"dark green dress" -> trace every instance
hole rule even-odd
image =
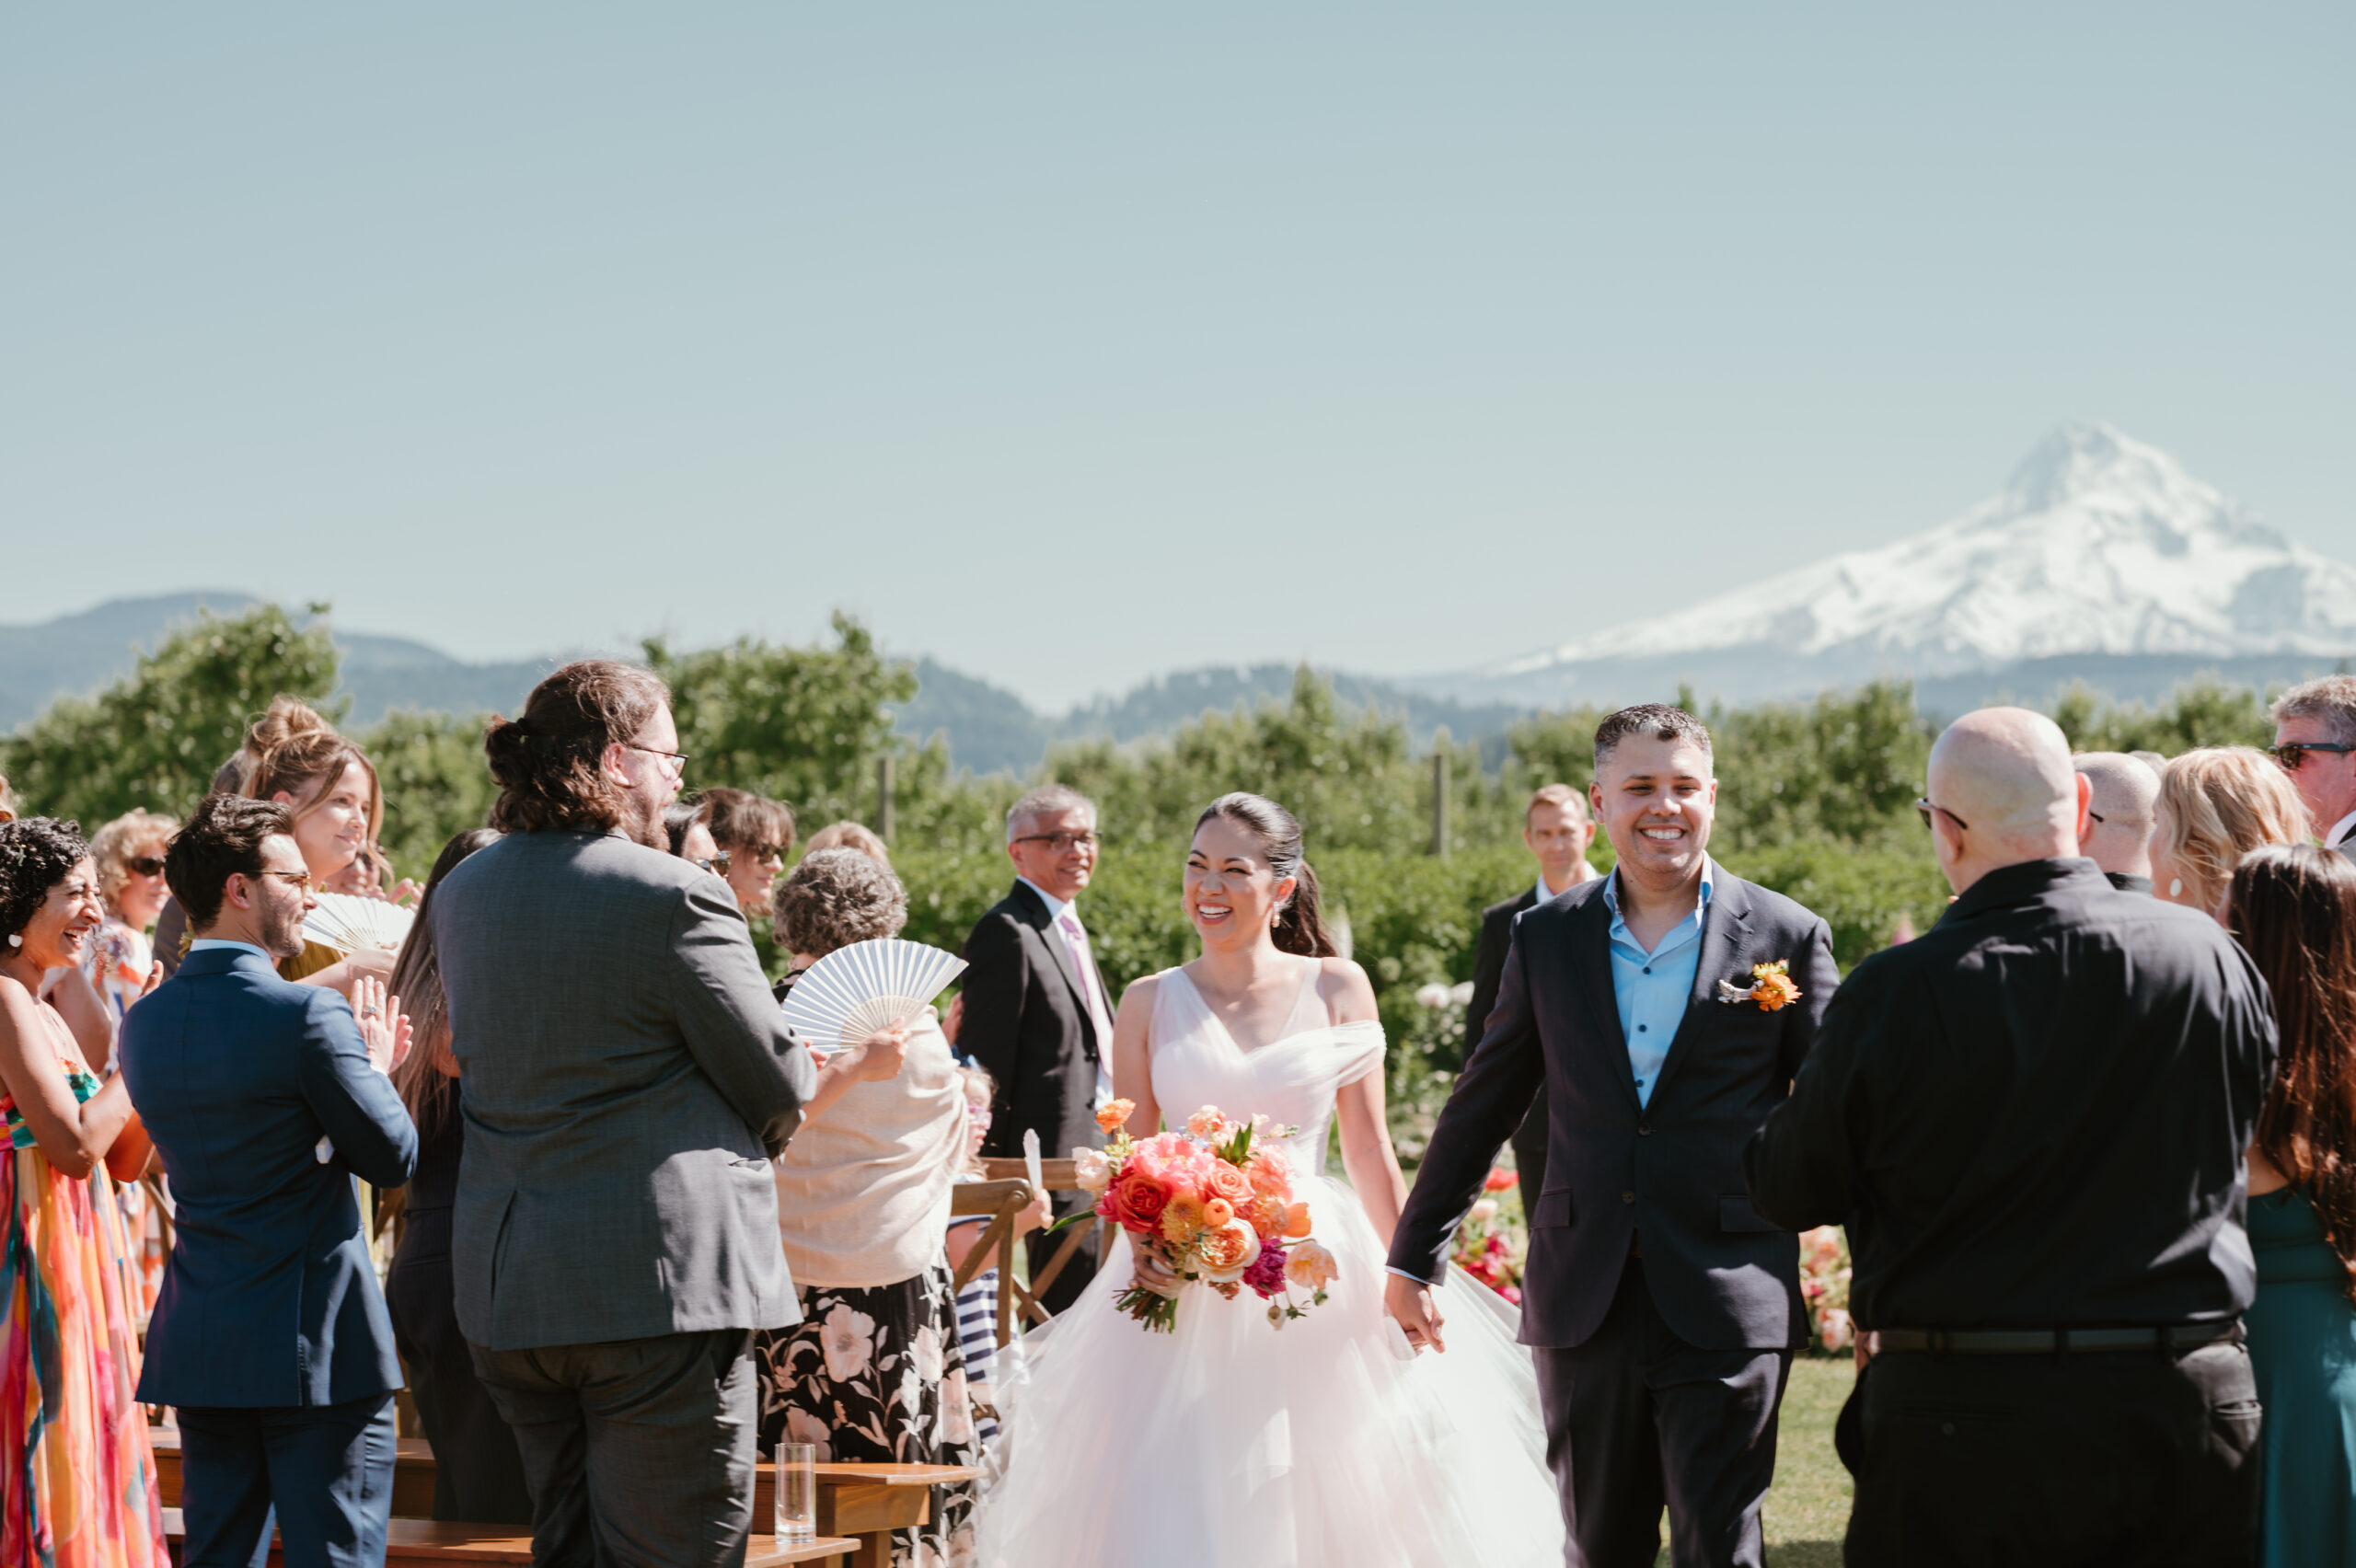
[[[2329,1245],[2308,1199],[2294,1188],[2251,1198],[2246,1220],[2256,1256],[2258,1285],[2255,1303],[2246,1316],[2248,1348],[2265,1415],[2261,1560],[2267,1568],[2356,1568],[2356,1306],[2350,1306],[2347,1271]]]

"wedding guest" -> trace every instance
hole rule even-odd
[[[5,775],[0,775],[0,824],[16,820],[18,813],[17,800]]]
[[[2276,725],[2274,756],[2291,777],[2310,816],[2312,827],[2327,847],[2356,860],[2356,675],[2338,674],[2294,686],[2276,699],[2270,711]]]
[[[2087,779],[2090,792],[2086,829],[2079,847],[2081,854],[2094,861],[2116,889],[2146,896],[2154,892],[2151,847],[2156,822],[2156,804],[2160,788],[2160,776],[2137,757],[2126,753],[2076,753],[2072,759],[2074,769]]]
[[[945,1239],[952,1187],[964,1157],[965,1102],[954,1059],[928,1009],[895,1047],[850,1047],[828,1053],[801,1128],[775,1163],[782,1249],[799,1296],[800,1322],[756,1336],[762,1387],[761,1437],[765,1451],[780,1439],[818,1443],[822,1458],[839,1462],[971,1464],[977,1456]],[[850,943],[895,936],[906,919],[906,894],[889,870],[855,850],[826,850],[805,856],[779,887],[776,918],[799,968]],[[894,1562],[965,1561],[971,1489],[937,1489],[929,1523],[895,1532]]]
[[[1572,787],[1560,783],[1545,785],[1533,793],[1525,808],[1524,840],[1539,865],[1536,885],[1484,911],[1475,952],[1472,995],[1466,1016],[1466,1054],[1478,1042],[1497,996],[1515,921],[1523,913],[1599,876],[1586,859],[1597,831],[1584,797]],[[1548,1123],[1546,1093],[1542,1081],[1529,1114],[1512,1138],[1525,1216],[1534,1212],[1543,1183]]]
[[[2247,1224],[2257,1266],[2257,1296],[2246,1315],[2248,1350],[2264,1413],[2260,1545],[2266,1568],[2356,1562],[2356,866],[2314,845],[2261,847],[2240,861],[2230,889],[2227,923],[2269,987],[2281,1048],[2250,1152]]]
[[[136,809],[103,825],[90,844],[107,917],[88,945],[83,967],[117,1025],[129,1004],[150,989],[154,952],[147,935],[169,895],[164,874],[164,851],[178,824],[168,817]],[[110,1063],[94,1065],[103,1073],[112,1070]]]
[[[306,705],[282,695],[249,730],[245,749],[254,758],[244,794],[286,806],[292,818],[292,833],[315,890],[322,891],[345,873],[382,831],[384,800],[375,768],[361,750]],[[328,943],[306,940],[299,951],[278,963],[280,977],[346,992],[362,976],[382,981],[389,974],[395,954],[374,947],[348,953]]]
[[[720,848],[709,826],[710,807],[704,801],[674,801],[663,811],[663,823],[670,854],[727,881],[732,868],[730,856]],[[731,882],[732,897],[735,890]]]
[[[986,1451],[995,1447],[998,1435],[999,1373],[1002,1365],[1010,1380],[1020,1380],[1024,1348],[1019,1330],[1001,1353],[995,1336],[1000,1277],[996,1263],[978,1269],[955,1296],[957,1338],[964,1356],[977,1441]],[[961,1183],[988,1180],[980,1153],[992,1120],[995,1086],[986,1070],[967,1059],[958,1066],[960,1085],[966,1108],[964,1161],[955,1179]],[[994,1219],[990,1215],[953,1216],[948,1223],[946,1262],[953,1274],[961,1269]],[[1049,1195],[1045,1193],[1017,1219],[1017,1239],[1053,1222]]]
[[[1850,1309],[1878,1344],[1841,1418],[1837,1447],[1856,1479],[1845,1561],[1856,1566],[2072,1562],[2216,1568],[2252,1562],[2258,1421],[2250,1362],[2237,1339],[2255,1285],[2243,1223],[2243,1161],[2269,1082],[2276,1032],[2258,971],[2212,918],[2162,901],[2120,897],[2077,847],[2089,791],[2051,720],[2020,709],[1986,709],[1951,724],[1934,747],[1921,813],[1956,902],[1916,940],[1867,957],[1840,986],[1791,1091],[1747,1152],[1752,1202],[1767,1222],[1795,1229],[1845,1223],[1854,1262]]]
[[[830,824],[812,836],[805,847],[805,854],[829,848],[846,848],[860,851],[888,866],[890,862],[888,849],[882,838],[864,824],[854,821],[845,820]]]
[[[1791,1352],[1807,1335],[1796,1239],[1757,1214],[1738,1188],[1742,1144],[1783,1100],[1837,982],[1826,922],[1789,899],[1730,875],[1707,855],[1717,786],[1708,729],[1680,708],[1647,704],[1610,714],[1596,730],[1590,801],[1615,850],[1615,871],[1528,911],[1518,923],[1495,1011],[1443,1110],[1390,1247],[1386,1307],[1414,1346],[1445,1346],[1430,1286],[1443,1281],[1453,1236],[1543,1080],[1551,1112],[1546,1187],[1531,1215],[1519,1339],[1533,1349],[1548,1457],[1575,1561],[1601,1568],[1650,1568],[1665,1506],[1679,1556],[1690,1564],[1758,1564]]]
[[[985,1153],[998,1157],[1021,1156],[1024,1132],[1036,1132],[1045,1157],[1068,1157],[1074,1147],[1102,1146],[1094,1109],[1112,1099],[1109,1059],[1113,1016],[1103,975],[1076,904],[1091,881],[1099,853],[1095,806],[1086,797],[1065,786],[1052,785],[1028,792],[1010,809],[1006,847],[1018,876],[1008,895],[985,914],[965,940],[959,1046],[992,1074],[999,1096]],[[1044,1304],[1058,1313],[1075,1300],[1096,1268],[1096,1226],[1083,1226],[1085,1237],[1042,1296]],[[1068,1239],[1060,1234],[1032,1238],[1025,1251],[1035,1276]],[[1058,1219],[1090,1206],[1091,1195],[1069,1192],[1056,1200]]]
[[[2286,775],[2261,752],[2250,747],[2220,747],[2191,750],[2172,760],[2163,774],[2151,850],[2155,893],[2163,899],[2213,916],[2241,856],[2262,845],[2309,841],[2307,812]]]
[[[157,917],[153,945],[156,961],[163,965],[167,979],[175,973],[190,940],[185,915],[175,899],[167,897]],[[248,745],[249,736],[216,771],[206,793],[246,795],[256,758]]]
[[[456,1064],[451,1055],[448,1013],[429,916],[436,891],[453,868],[500,837],[489,828],[459,833],[444,847],[429,874],[412,927],[388,984],[413,1024],[413,1047],[391,1078],[417,1130],[420,1155],[407,1193],[402,1233],[385,1285],[398,1350],[412,1379],[412,1398],[436,1459],[433,1518],[523,1526],[532,1523],[531,1499],[515,1439],[476,1373],[470,1350],[457,1325],[450,1230],[465,1138]]]
[[[429,917],[458,1067],[465,1147],[451,1222],[457,1320],[484,1385],[516,1436],[534,1505],[534,1562],[549,1568],[621,1561],[722,1564],[741,1560],[749,1528],[758,1409],[751,1331],[789,1326],[798,1312],[777,1237],[776,1192],[766,1163],[795,1131],[816,1082],[810,1057],[784,1025],[733,898],[712,877],[670,856],[662,819],[684,769],[665,686],[648,670],[603,660],[565,664],[534,688],[519,719],[491,723],[484,744],[499,790],[490,824],[503,835],[445,874]]]
[[[408,1026],[378,981],[358,976],[351,1004],[337,991],[282,980],[274,965],[301,951],[303,918],[315,901],[292,809],[278,802],[216,794],[202,801],[167,849],[167,877],[196,935],[180,970],[125,1017],[121,1075],[148,1125],[176,1197],[174,1246],[148,1332],[139,1399],[176,1407],[180,1434],[185,1560],[189,1564],[255,1564],[271,1552],[273,1518],[286,1568],[375,1568],[384,1562],[396,1444],[394,1395],[403,1382],[354,1179],[384,1190],[406,1183],[416,1161],[416,1133],[387,1075],[410,1041]]]
[[[775,881],[781,875],[795,837],[795,824],[791,810],[782,803],[737,788],[714,788],[698,797],[708,807],[710,829],[719,851],[725,857],[725,875],[748,922],[769,916]]]
[[[109,1170],[134,1176],[148,1145],[121,1078],[100,1083],[63,1020],[38,995],[46,970],[77,963],[102,919],[98,871],[73,824],[34,817],[0,824],[0,1124],[7,1134],[0,1171],[0,1447],[7,1478],[0,1485],[0,1541],[8,1568],[167,1568],[164,1516],[144,1412],[131,1394],[141,1359],[137,1310],[127,1282],[133,1262]]]

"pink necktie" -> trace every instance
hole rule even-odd
[[[1068,910],[1059,918],[1058,924],[1065,935],[1084,998],[1100,1034],[1107,1033],[1110,1022],[1109,1015],[1098,988],[1098,982],[1088,937],[1075,917]]]

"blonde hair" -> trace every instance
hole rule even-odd
[[[110,914],[120,916],[120,897],[129,880],[128,862],[142,846],[156,845],[160,854],[179,826],[174,819],[136,808],[107,823],[91,840],[91,852],[96,863],[102,903]]]
[[[2200,909],[2212,909],[2224,893],[2243,855],[2265,844],[2301,844],[2309,840],[2307,813],[2290,780],[2269,755],[2250,746],[2192,749],[2170,761],[2163,774],[2157,806],[2161,847],[2182,878],[2192,884],[2181,901]]]
[[[369,795],[366,841],[373,844],[380,837],[383,820],[383,793],[375,768],[364,753],[311,708],[295,698],[280,695],[248,731],[243,751],[254,759],[244,791],[250,798],[267,800],[283,790],[296,802],[290,808],[296,822],[318,807],[334,780],[352,764],[357,763],[367,776]]]
[[[847,849],[864,854],[886,866],[890,865],[887,848],[881,837],[863,824],[854,821],[845,820],[831,824],[811,836],[804,853],[813,853],[826,849]]]

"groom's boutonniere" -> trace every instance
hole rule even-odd
[[[1738,988],[1726,980],[1718,981],[1718,1000],[1722,1003],[1754,1003],[1763,1011],[1773,1012],[1798,999],[1803,994],[1789,976],[1787,960],[1754,964],[1751,969],[1751,984]]]

